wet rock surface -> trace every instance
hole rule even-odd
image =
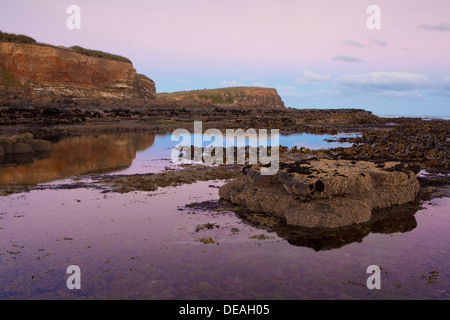
[[[27,154],[38,152],[44,152],[51,151],[52,147],[51,142],[46,140],[39,139],[35,139],[31,133],[22,133],[24,134],[8,135],[0,136],[0,156],[8,155]]]
[[[311,228],[287,225],[283,219],[273,216],[252,212],[241,206],[232,204],[223,200],[218,201],[212,201],[198,202],[186,205],[185,210],[216,212],[234,212],[243,222],[259,229],[265,230],[269,232],[273,232],[293,245],[301,247],[307,247],[317,251],[323,251],[337,249],[355,242],[362,242],[365,237],[372,233],[389,234],[409,232],[417,227],[417,222],[415,216],[418,210],[423,209],[419,201],[414,201],[410,203],[401,205],[397,205],[387,208],[374,210],[372,220],[352,226],[348,226],[339,228]]]
[[[64,97],[45,93],[39,94],[39,98],[33,98],[16,88],[4,88],[0,87],[0,131],[5,130],[37,126],[50,131],[60,129],[63,124],[66,130],[85,130],[92,131],[119,130],[123,129],[132,130],[162,131],[169,132],[181,127],[192,128],[194,120],[203,122],[204,129],[213,128],[254,128],[279,129],[281,133],[307,133],[336,134],[341,132],[358,130],[375,125],[384,125],[385,120],[377,117],[368,111],[353,109],[329,110],[304,110],[285,108],[273,108],[271,104],[265,105],[263,100],[254,102],[252,107],[244,107],[240,104],[225,105],[215,104],[207,100],[169,100],[161,99],[153,100],[131,99],[83,99],[71,97]]]
[[[279,172],[272,176],[261,176],[259,166],[249,166],[244,168],[242,176],[220,187],[219,194],[221,198],[236,204],[242,205],[251,211],[279,217],[285,220],[287,224],[306,227],[317,227],[336,228],[370,221],[374,209],[380,209],[413,201],[419,192],[420,186],[417,179],[418,167],[392,162],[376,164],[372,162],[361,161],[319,159],[312,159],[288,163],[281,163]]]
[[[338,148],[320,151],[320,154],[342,159],[366,159],[386,161],[387,160],[402,161],[418,165],[423,168],[433,168],[439,171],[446,171],[450,170],[450,121],[446,120],[399,119],[397,119],[397,124],[388,130],[373,130],[375,129],[364,130],[361,137],[340,139],[341,142],[349,142],[354,143],[352,147],[348,148]]]

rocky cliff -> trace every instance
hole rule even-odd
[[[19,87],[27,89],[23,91],[31,95],[50,94],[75,98],[125,98],[156,99],[155,83],[151,80],[137,74],[132,64],[125,61],[118,61],[92,56],[69,49],[43,45],[6,42],[0,42],[0,85],[3,90],[13,87]]]
[[[162,93],[158,94],[158,98],[165,100],[173,100],[177,101],[184,100],[200,100],[209,102],[213,104],[230,105],[234,105],[242,107],[262,107],[271,109],[274,108],[284,108],[284,104],[281,98],[275,89],[258,87],[230,87],[226,88],[197,90],[168,93]]]

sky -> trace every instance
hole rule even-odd
[[[65,46],[79,45],[86,48],[111,52],[129,58],[138,72],[146,75],[156,82],[157,93],[234,86],[262,86],[276,89],[288,108],[357,108],[369,110],[378,115],[450,116],[450,1],[446,0],[181,0],[39,0],[3,1],[0,12],[0,31],[29,35],[40,42]],[[80,7],[80,29],[69,29],[66,23],[70,16],[66,10],[71,4]],[[379,6],[380,29],[369,28],[366,21],[373,22],[373,11],[366,11],[372,5]]]

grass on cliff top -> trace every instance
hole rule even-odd
[[[86,49],[82,47],[78,46],[73,46],[69,48],[69,50],[82,54],[89,56],[101,58],[109,60],[124,62],[132,64],[132,62],[127,58],[122,56],[104,52],[102,51],[94,50],[90,49]]]
[[[209,100],[213,103],[218,104],[233,104],[235,99],[230,95],[224,95],[227,94],[231,94],[236,95],[243,94],[244,90],[259,89],[265,89],[267,88],[255,87],[229,87],[227,88],[209,89],[186,91],[182,91],[170,93],[158,93],[158,99],[174,100],[182,98],[184,100],[193,100],[198,99],[205,100]]]
[[[118,61],[133,64],[128,58],[122,56],[104,52],[102,51],[88,49],[78,46],[73,46],[69,48],[63,47],[59,47],[43,43],[39,43],[34,39],[28,36],[19,34],[8,33],[0,31],[0,42],[9,42],[30,44],[34,44],[44,46],[52,47],[65,50],[69,50],[75,52],[89,56],[101,58],[109,60]]]
[[[17,34],[2,32],[0,29],[0,41],[7,42],[27,43],[37,44],[37,41],[34,39],[30,37],[25,35]]]
[[[143,74],[137,74],[137,77],[143,79],[153,82],[154,82],[154,81],[145,75]]]

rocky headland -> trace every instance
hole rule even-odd
[[[251,87],[229,87],[231,88],[210,89],[165,93],[158,94],[158,98],[171,101],[191,100],[206,101],[215,104],[232,105],[244,108],[254,108],[263,106],[268,109],[282,109],[285,107],[284,103],[276,90],[271,88]]]
[[[245,167],[242,174],[237,170],[186,168],[180,172],[154,175],[143,175],[110,179],[116,191],[144,190],[214,178],[234,179],[219,190],[221,198],[255,212],[280,218],[295,226],[336,228],[370,221],[375,210],[413,201],[419,192],[420,185],[433,186],[432,178],[416,177],[420,170],[449,173],[450,121],[400,118],[380,118],[363,109],[303,109],[287,108],[275,89],[255,87],[240,87],[209,89],[157,94],[155,83],[147,77],[139,74],[127,58],[103,52],[76,47],[67,48],[41,44],[30,38],[0,33],[0,158],[16,154],[37,154],[42,151],[48,152],[52,147],[50,141],[62,136],[109,132],[139,131],[169,133],[178,128],[186,128],[193,131],[193,121],[202,121],[204,130],[211,128],[225,129],[248,128],[279,129],[282,134],[298,133],[335,134],[342,132],[358,132],[360,136],[344,140],[353,143],[352,147],[321,150],[280,147],[280,171],[274,176],[262,177],[257,166]],[[441,180],[439,187],[448,186],[448,179]]]
[[[129,59],[100,51],[85,49],[77,46],[68,48],[42,44],[29,37],[0,33],[0,132],[45,130],[49,132],[59,131],[84,133],[93,132],[142,130],[164,132],[169,132],[176,128],[191,126],[194,120],[204,121],[204,128],[278,128],[285,133],[304,132],[335,133],[339,131],[385,124],[385,120],[375,116],[369,111],[353,109],[328,110],[300,109],[287,108],[275,89],[256,87],[237,87],[214,89],[209,89],[157,94],[155,83],[146,76],[138,74]]]
[[[18,90],[7,90],[11,87],[21,89],[20,97],[37,104],[58,103],[57,97],[78,98],[147,99],[156,99],[156,91],[154,82],[146,77],[138,75],[131,62],[114,60],[90,55],[88,50],[84,51],[68,48],[63,48],[45,45],[24,43],[0,42],[0,83],[4,92],[17,95]]]

